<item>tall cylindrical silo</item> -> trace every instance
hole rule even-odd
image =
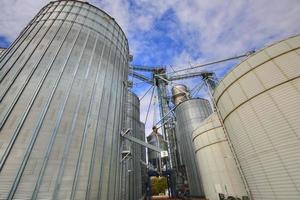
[[[123,97],[126,90],[124,83],[127,79],[128,61],[129,56],[127,39],[119,26],[109,15],[90,4],[78,1],[68,1],[63,0],[51,2],[45,6],[24,30],[13,45],[6,51],[0,62],[0,189],[0,199],[119,199],[120,178],[120,136],[124,101]]]
[[[190,192],[191,196],[199,197],[204,196],[203,188],[197,166],[195,154],[192,141],[192,134],[195,129],[199,126],[201,122],[207,118],[212,112],[212,110],[209,101],[205,99],[190,99],[179,104],[175,110],[176,118],[176,128],[177,140],[179,145],[181,157],[186,170]]]
[[[166,158],[162,158],[160,153],[156,151],[149,149],[148,150],[148,161],[151,167],[153,167],[156,171],[160,171],[165,165],[166,167],[167,162]],[[163,138],[163,137],[158,131],[156,127],[153,127],[153,130],[151,134],[147,136],[147,143],[148,143],[157,147],[165,151],[168,149],[168,145],[166,141]]]
[[[200,173],[206,198],[212,200],[219,200],[219,194],[224,194],[222,195],[237,197],[241,199],[247,195],[242,179],[235,162],[234,157],[231,151],[227,140],[224,133],[224,130],[217,114],[213,113],[205,120],[201,124],[193,133],[193,143],[195,148],[196,158],[198,165],[198,169]]]
[[[138,143],[130,142],[131,159],[129,159],[124,162],[128,162],[129,166],[128,175],[129,183],[129,187],[127,192],[129,193],[129,200],[137,200],[141,198],[142,196],[142,187],[141,160],[142,153],[141,151],[141,147]],[[125,124],[126,128],[130,128],[132,130],[130,134],[130,135],[139,139],[141,139],[143,132],[141,131],[140,114],[140,102],[138,97],[133,93],[129,91],[128,92],[126,108],[127,111],[126,114]]]
[[[265,48],[246,59],[229,72],[219,84],[216,89],[214,96],[217,105],[228,133],[229,138],[233,146],[240,165],[254,200],[277,199],[299,199],[300,193],[300,102],[300,35],[298,35],[279,42]]]
[[[120,191],[121,197],[120,195],[120,200],[129,200],[130,190],[129,192],[129,187],[130,177],[129,179],[131,167],[131,162],[128,161],[127,158],[124,158],[121,163],[121,184]],[[126,156],[125,154],[124,157]]]
[[[129,189],[130,181],[132,181],[132,177],[130,177],[132,169],[132,148],[131,141],[123,137],[121,139],[121,150],[122,154],[121,167],[121,184],[120,191],[121,197],[120,195],[120,200],[129,200],[130,198],[130,191]],[[128,125],[128,105],[129,107],[128,99],[129,95],[127,90],[124,97],[125,101],[125,113],[122,126],[124,131],[128,129],[130,125],[129,123]],[[127,133],[130,134],[132,133]]]

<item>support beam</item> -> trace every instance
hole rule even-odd
[[[153,81],[147,77],[141,74],[134,72],[133,72],[128,75],[131,75],[133,77],[145,82],[146,83],[147,83],[151,85],[153,85]]]
[[[163,151],[163,150],[158,147],[155,146],[147,143],[142,140],[136,138],[127,134],[127,133],[131,131],[130,129],[126,129],[128,130],[124,133],[121,133],[121,137],[122,136],[127,139],[138,144],[143,146],[149,149],[159,152],[159,153]]]
[[[187,79],[189,78],[200,77],[198,76],[202,77],[207,74],[212,74],[212,72],[202,71],[201,72],[197,72],[184,74],[180,75],[174,75],[168,78],[169,81],[173,81],[178,80]]]
[[[167,73],[167,75],[173,74],[184,71],[188,71],[189,70],[203,67],[216,64],[226,62],[232,60],[238,59],[249,56],[250,55],[256,52],[254,51],[249,51],[245,53],[244,54],[228,58],[220,60],[215,61],[202,64],[195,65],[191,67],[186,68],[178,70],[173,72]]]
[[[149,72],[153,72],[156,68],[148,66],[133,65],[132,64],[129,68],[134,70],[141,71]]]
[[[155,125],[156,126],[161,123],[167,116],[169,116],[170,113],[173,113],[171,112],[175,110],[177,106],[176,106],[174,107],[173,108],[169,110],[167,114],[165,114],[165,116],[158,121]],[[162,124],[163,124],[164,123],[162,123]]]

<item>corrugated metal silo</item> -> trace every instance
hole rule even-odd
[[[132,142],[130,142],[131,159],[127,160],[129,167],[127,172],[128,174],[129,183],[128,190],[129,196],[129,200],[137,200],[141,198],[142,194],[142,185],[141,162],[141,158],[142,154],[140,145]],[[145,134],[141,131],[140,112],[140,102],[137,96],[133,93],[129,91],[128,90],[127,103],[126,108],[127,110],[125,124],[126,124],[126,128],[131,128],[132,130],[130,134],[134,137],[141,139],[142,138],[142,134]]]
[[[147,142],[150,144],[160,148],[161,149],[166,151],[168,148],[167,142],[164,140],[162,135],[157,131],[156,127],[154,128],[153,126],[153,132],[149,135],[147,137]],[[161,157],[160,153],[150,149],[148,149],[148,161],[153,167],[159,171],[165,165],[167,160],[162,158]]]
[[[181,155],[182,161],[186,169],[189,186],[191,196],[200,196],[198,197],[204,196],[203,189],[201,182],[200,175],[198,171],[195,154],[192,141],[192,132],[199,126],[201,122],[209,116],[212,112],[212,110],[209,101],[205,99],[190,99],[179,104],[175,110],[176,118],[176,132]]]
[[[129,200],[130,194],[129,187],[132,177],[130,177],[132,169],[132,152],[131,141],[123,137],[121,139],[122,162],[121,163],[121,183],[120,200]],[[129,120],[127,116],[129,103],[128,102],[128,95],[129,97],[128,90],[125,94],[124,98],[126,103],[125,104],[125,110],[126,114],[124,115],[123,122],[123,130],[127,130],[130,125],[127,124]]]
[[[146,152],[146,148],[143,146],[141,146],[141,170],[142,186],[142,195],[144,196],[146,193],[146,184],[148,177],[147,173],[147,169]],[[140,140],[145,141],[145,124],[141,122],[140,123]]]
[[[130,174],[131,173],[129,173],[131,169],[130,162],[124,159],[121,164],[121,189],[120,194],[121,192],[120,200],[129,200],[130,191],[129,190],[129,185],[130,177],[129,179]]]
[[[217,87],[214,96],[216,102],[219,109],[231,142],[234,148],[241,167],[250,189],[254,200],[277,199],[299,199],[300,193],[300,102],[300,35],[298,35],[279,42],[265,48],[246,59],[237,66],[229,73],[224,78]]]
[[[243,182],[236,165],[233,155],[231,151],[227,140],[225,136],[224,130],[218,117],[216,113],[212,113],[206,120],[204,120],[201,124],[193,133],[193,141],[195,149],[196,157],[201,177],[206,198],[213,200],[219,200],[219,193],[229,196],[238,197],[242,200],[242,197],[247,195]]]
[[[127,91],[123,83],[127,80],[128,62],[129,55],[127,39],[118,24],[108,15],[90,4],[76,1],[62,1],[51,2],[45,6],[24,30],[14,44],[7,50],[0,63],[0,176],[0,199],[119,199],[120,178],[120,134],[122,126],[123,100],[123,94]]]

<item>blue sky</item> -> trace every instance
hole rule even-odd
[[[0,47],[6,48],[10,45],[11,41],[6,37],[4,36],[0,36]]]
[[[146,66],[171,65],[174,69],[186,68],[193,64],[197,64],[238,55],[250,50],[257,49],[292,35],[300,34],[300,0],[294,0],[173,0],[89,0],[90,3],[108,12],[120,25],[128,37],[131,53],[134,57],[133,63]],[[1,0],[0,13],[0,46],[7,47],[17,36],[20,31],[48,0]],[[206,69],[215,71],[220,78],[239,61],[219,65],[207,67]],[[149,94],[141,103],[141,120],[145,119],[146,109],[149,103]],[[140,84],[134,90],[140,97],[149,86]],[[191,88],[200,83],[200,79],[184,81]],[[147,126],[147,131],[152,124],[153,112],[151,112]]]

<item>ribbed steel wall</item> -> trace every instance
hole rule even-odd
[[[127,185],[121,186],[126,188],[125,192],[129,193],[122,197],[124,199],[128,198],[128,200],[139,200],[142,196],[142,186],[141,159],[142,153],[140,145],[129,141],[125,141],[127,148],[130,149],[132,157],[124,162],[128,163],[122,166],[127,167],[127,173],[122,175],[125,176],[125,183],[128,183],[128,188]],[[128,91],[127,101],[126,106],[126,115],[125,124],[126,128],[132,128],[131,136],[141,139],[143,134],[145,134],[141,131],[140,112],[140,102],[137,96],[133,92]]]
[[[208,100],[204,99],[192,99],[183,102],[177,106],[175,110],[176,118],[176,132],[181,155],[183,163],[185,166],[187,174],[190,192],[191,196],[204,196],[203,188],[197,166],[195,152],[193,147],[192,136],[193,131],[199,126],[201,122],[207,118],[212,112],[210,104]]]
[[[142,195],[144,196],[146,193],[146,183],[148,178],[147,171],[147,167],[146,162],[147,164],[146,157],[146,148],[144,146],[140,146],[141,150],[141,173],[142,189]],[[145,124],[141,122],[140,123],[140,140],[145,141]]]
[[[4,54],[5,48],[0,48],[0,56]]]
[[[120,193],[121,193],[120,199],[123,200],[129,200],[129,186],[130,176],[129,178],[130,173],[129,173],[132,167],[132,161],[127,159],[131,159],[131,150],[132,152],[131,146],[131,142],[125,138],[121,138],[121,149],[123,156],[122,154],[121,171],[121,189]],[[123,120],[123,124],[122,126],[124,131],[128,129],[128,125],[126,124],[128,120],[127,119],[128,95],[128,90],[125,94],[124,98],[125,100],[125,114]]]
[[[121,193],[120,200],[129,200],[129,182],[130,180],[129,175],[130,177],[129,171],[131,167],[131,166],[130,162],[124,159],[121,164]]]
[[[163,137],[160,133],[152,132],[151,134],[147,136],[147,143],[148,143],[155,146],[160,148],[163,150],[167,150],[168,148],[167,142],[163,139]],[[159,167],[163,167],[164,164],[166,164],[166,159],[162,159],[160,153],[156,151],[149,149],[148,150],[148,162],[152,164],[154,168],[157,168],[157,170],[160,170]]]
[[[300,35],[298,35],[272,45],[262,50],[251,56],[242,62],[229,73],[225,77],[217,87],[214,96],[233,146],[250,189],[254,200],[279,199],[291,200],[300,198]]]
[[[244,185],[235,162],[234,157],[231,151],[223,129],[221,123],[217,114],[214,113],[201,123],[201,124],[193,133],[193,141],[195,149],[196,157],[201,177],[206,198],[212,200],[219,200],[218,193],[241,198],[247,195]]]
[[[115,21],[101,10],[86,3],[74,1],[55,1],[45,6],[24,30],[18,38],[1,58],[0,67],[0,171],[0,199],[119,199],[120,183],[120,136],[123,108],[123,94],[127,91],[123,82],[127,80],[128,60],[128,45],[125,35]]]

